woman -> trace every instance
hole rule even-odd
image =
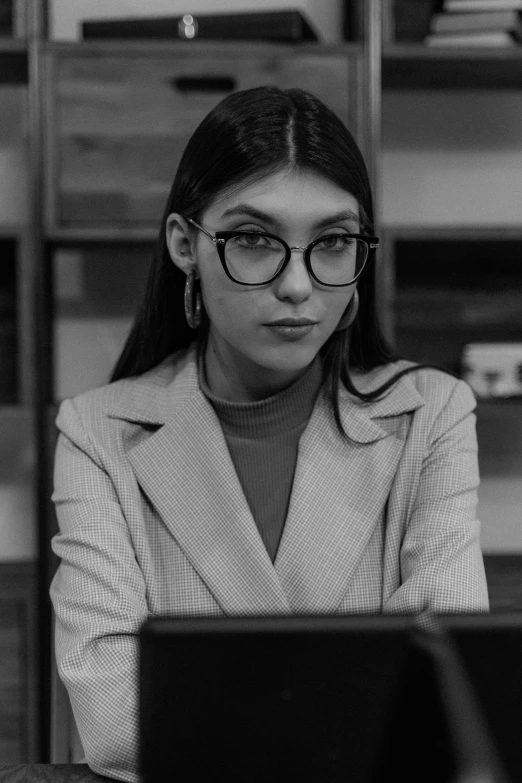
[[[488,610],[488,600],[475,513],[478,479],[473,397],[468,387],[445,373],[397,360],[386,346],[376,322],[373,264],[377,239],[372,236],[372,199],[365,166],[354,140],[341,121],[316,98],[301,91],[260,88],[230,95],[200,124],[185,150],[169,197],[145,300],[109,385],[61,404],[54,495],[61,530],[53,545],[62,562],[51,588],[57,619],[56,641],[59,670],[69,691],[88,760],[95,772],[122,779],[135,780],[137,631],[148,614],[215,615],[314,612],[357,613]]]

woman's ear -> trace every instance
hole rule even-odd
[[[197,271],[197,266],[194,251],[193,233],[190,226],[184,217],[177,213],[171,213],[168,217],[166,223],[166,239],[168,251],[171,258],[175,265],[188,275],[190,272]]]

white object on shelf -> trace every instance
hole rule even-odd
[[[485,398],[506,397],[522,395],[522,343],[475,343],[464,346],[462,357],[463,376],[479,397]]]

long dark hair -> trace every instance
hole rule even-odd
[[[295,169],[312,171],[334,183],[354,196],[359,203],[362,233],[373,234],[373,204],[370,184],[364,160],[352,135],[339,118],[316,97],[299,89],[282,90],[275,87],[260,87],[231,94],[219,103],[204,119],[191,137],[183,154],[167,201],[144,298],[131,331],[111,377],[111,381],[140,374],[158,364],[170,354],[196,340],[199,348],[205,345],[208,335],[209,323],[206,315],[196,333],[186,324],[183,301],[185,274],[171,261],[166,242],[166,222],[169,214],[176,212],[196,221],[220,192],[248,184],[276,172]],[[324,384],[328,390],[337,427],[342,431],[338,399],[340,384],[362,400],[369,401],[382,394],[402,375],[416,368],[411,367],[396,374],[378,389],[363,393],[356,389],[350,377],[349,367],[367,371],[398,359],[385,340],[378,322],[375,303],[375,264],[372,256],[358,284],[360,304],[357,316],[350,330],[335,331],[322,348]]]

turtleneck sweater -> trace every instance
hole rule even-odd
[[[211,391],[201,367],[199,373],[199,383],[202,391],[213,407],[219,419],[232,460],[246,499],[260,534],[271,560],[275,560],[288,510],[300,439],[309,421],[322,380],[321,360],[317,358],[301,378],[279,393],[256,402],[233,402],[216,397]]]

